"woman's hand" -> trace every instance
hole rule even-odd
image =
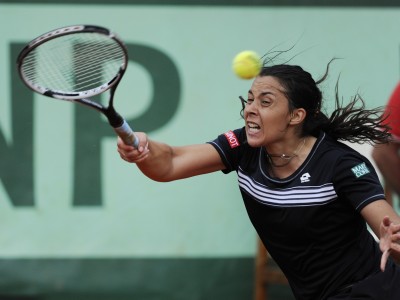
[[[150,179],[160,182],[167,182],[199,175],[213,172],[223,170],[225,166],[217,150],[211,145],[207,143],[194,145],[180,146],[171,146],[167,144],[153,140],[148,139],[147,135],[142,132],[135,133],[140,140],[138,150],[131,146],[125,145],[122,140],[118,137],[117,146],[117,150],[123,160],[132,163],[136,163],[141,172]]]
[[[137,150],[133,146],[125,145],[121,138],[118,137],[117,146],[117,150],[120,155],[121,158],[126,161],[132,163],[139,163],[146,159],[147,158],[149,153],[148,144],[148,139],[146,134],[145,133],[137,132],[138,133],[134,133],[138,136],[140,143],[139,141],[139,146]]]
[[[393,256],[392,257],[397,263],[400,262],[400,224],[394,224],[389,217],[385,216],[380,225],[380,248],[382,252],[381,264],[380,266],[382,271],[384,271],[389,255]]]

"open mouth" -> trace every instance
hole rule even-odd
[[[258,124],[251,122],[247,122],[247,126],[249,134],[250,133],[256,133],[260,131],[260,126]]]

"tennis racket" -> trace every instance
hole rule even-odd
[[[60,28],[41,35],[33,40],[23,48],[17,59],[17,68],[22,81],[35,92],[55,99],[71,101],[82,104],[95,109],[105,115],[109,123],[126,144],[138,148],[139,140],[126,121],[115,109],[113,104],[115,91],[127,67],[128,61],[128,54],[124,43],[113,33],[105,28],[92,25],[78,25]],[[103,105],[92,97],[110,90],[108,106]]]

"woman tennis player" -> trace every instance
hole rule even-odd
[[[240,190],[250,219],[266,248],[287,277],[296,300],[373,299],[400,300],[400,268],[396,263],[400,258],[400,218],[385,200],[384,192],[374,168],[368,159],[339,141],[385,143],[389,140],[388,128],[382,125],[379,110],[366,110],[363,101],[357,94],[346,107],[340,105],[336,88],[336,109],[329,117],[321,111],[323,98],[318,85],[327,77],[328,69],[321,80],[314,81],[311,75],[298,66],[285,64],[269,65],[264,64],[260,73],[253,81],[246,100],[242,98],[244,127],[224,133],[208,143],[176,147],[152,140],[144,133],[137,133],[141,143],[138,149],[123,144],[122,140],[118,139],[118,153],[126,161],[135,163],[144,174],[155,181],[166,182],[217,171],[237,173]],[[367,224],[380,239],[378,244],[367,228]]]

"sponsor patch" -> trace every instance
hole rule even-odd
[[[230,146],[232,149],[238,147],[240,145],[238,140],[236,136],[233,131],[229,131],[225,133],[224,134],[228,141]]]
[[[365,163],[362,163],[356,166],[351,169],[355,176],[358,178],[369,173],[371,173],[370,172]]]

